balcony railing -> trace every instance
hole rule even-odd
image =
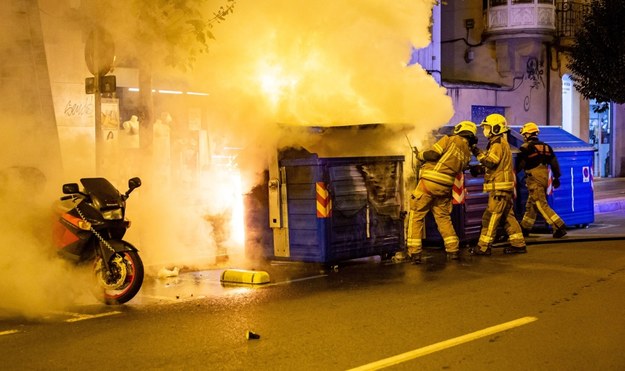
[[[558,1],[556,4],[556,36],[560,38],[572,38],[575,34],[576,30],[580,27],[584,17],[590,12],[590,4],[586,2]]]
[[[521,32],[526,33],[537,33],[542,34],[555,32],[556,28],[555,19],[555,9],[554,0],[491,0],[488,2],[487,17],[487,25],[486,32],[491,35],[517,33]]]

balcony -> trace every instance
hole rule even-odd
[[[537,38],[543,41],[552,41],[556,31],[556,11],[555,0],[488,0],[488,5],[486,11],[486,22],[485,37],[490,40],[517,38]]]
[[[557,44],[561,49],[565,50],[572,45],[575,33],[582,23],[584,18],[590,11],[590,4],[586,1],[558,1],[556,5],[556,21],[557,31],[556,29]]]

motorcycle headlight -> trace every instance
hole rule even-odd
[[[107,211],[102,211],[102,215],[103,219],[108,220],[118,220],[123,218],[122,208],[115,208],[117,209],[105,210]]]

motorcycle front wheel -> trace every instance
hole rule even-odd
[[[95,279],[98,291],[96,295],[99,300],[109,305],[114,305],[126,303],[136,295],[141,287],[144,276],[144,267],[141,259],[136,251],[121,251],[113,255],[109,263],[109,269],[104,265],[101,257],[97,257],[95,262],[94,269]]]

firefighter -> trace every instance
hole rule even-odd
[[[484,172],[484,178],[483,191],[489,193],[488,204],[482,218],[482,227],[477,246],[470,251],[475,255],[491,255],[491,246],[496,236],[498,227],[502,224],[507,234],[511,246],[504,249],[505,254],[526,253],[526,246],[520,225],[515,217],[513,209],[513,202],[515,183],[515,173],[513,169],[512,156],[506,133],[509,129],[505,117],[499,114],[490,114],[480,123],[485,136],[489,141],[485,152],[474,146],[472,152],[481,164],[479,168],[473,167],[470,172],[475,176],[479,172]]]
[[[558,161],[551,146],[539,140],[538,136],[539,132],[538,126],[532,122],[528,122],[522,128],[520,132],[526,142],[520,148],[520,152],[517,157],[515,169],[517,173],[523,170],[525,171],[525,181],[528,192],[528,197],[526,205],[526,211],[520,224],[523,232],[523,236],[528,236],[535,222],[538,210],[545,220],[552,228],[554,238],[561,238],[567,234],[565,224],[562,220],[547,203],[546,196],[549,179],[549,166],[553,175],[553,187],[557,189],[560,185],[559,178],[561,174]]]
[[[451,221],[452,201],[452,189],[456,176],[467,168],[471,157],[471,147],[477,144],[477,125],[470,121],[462,121],[455,126],[451,136],[445,135],[426,151],[417,152],[417,159],[423,164],[420,169],[418,183],[411,196],[407,232],[407,245],[409,258],[415,263],[421,263],[422,243],[424,220],[428,212],[432,211],[438,230],[442,237],[448,258],[456,261],[459,257],[459,247],[460,243]]]

